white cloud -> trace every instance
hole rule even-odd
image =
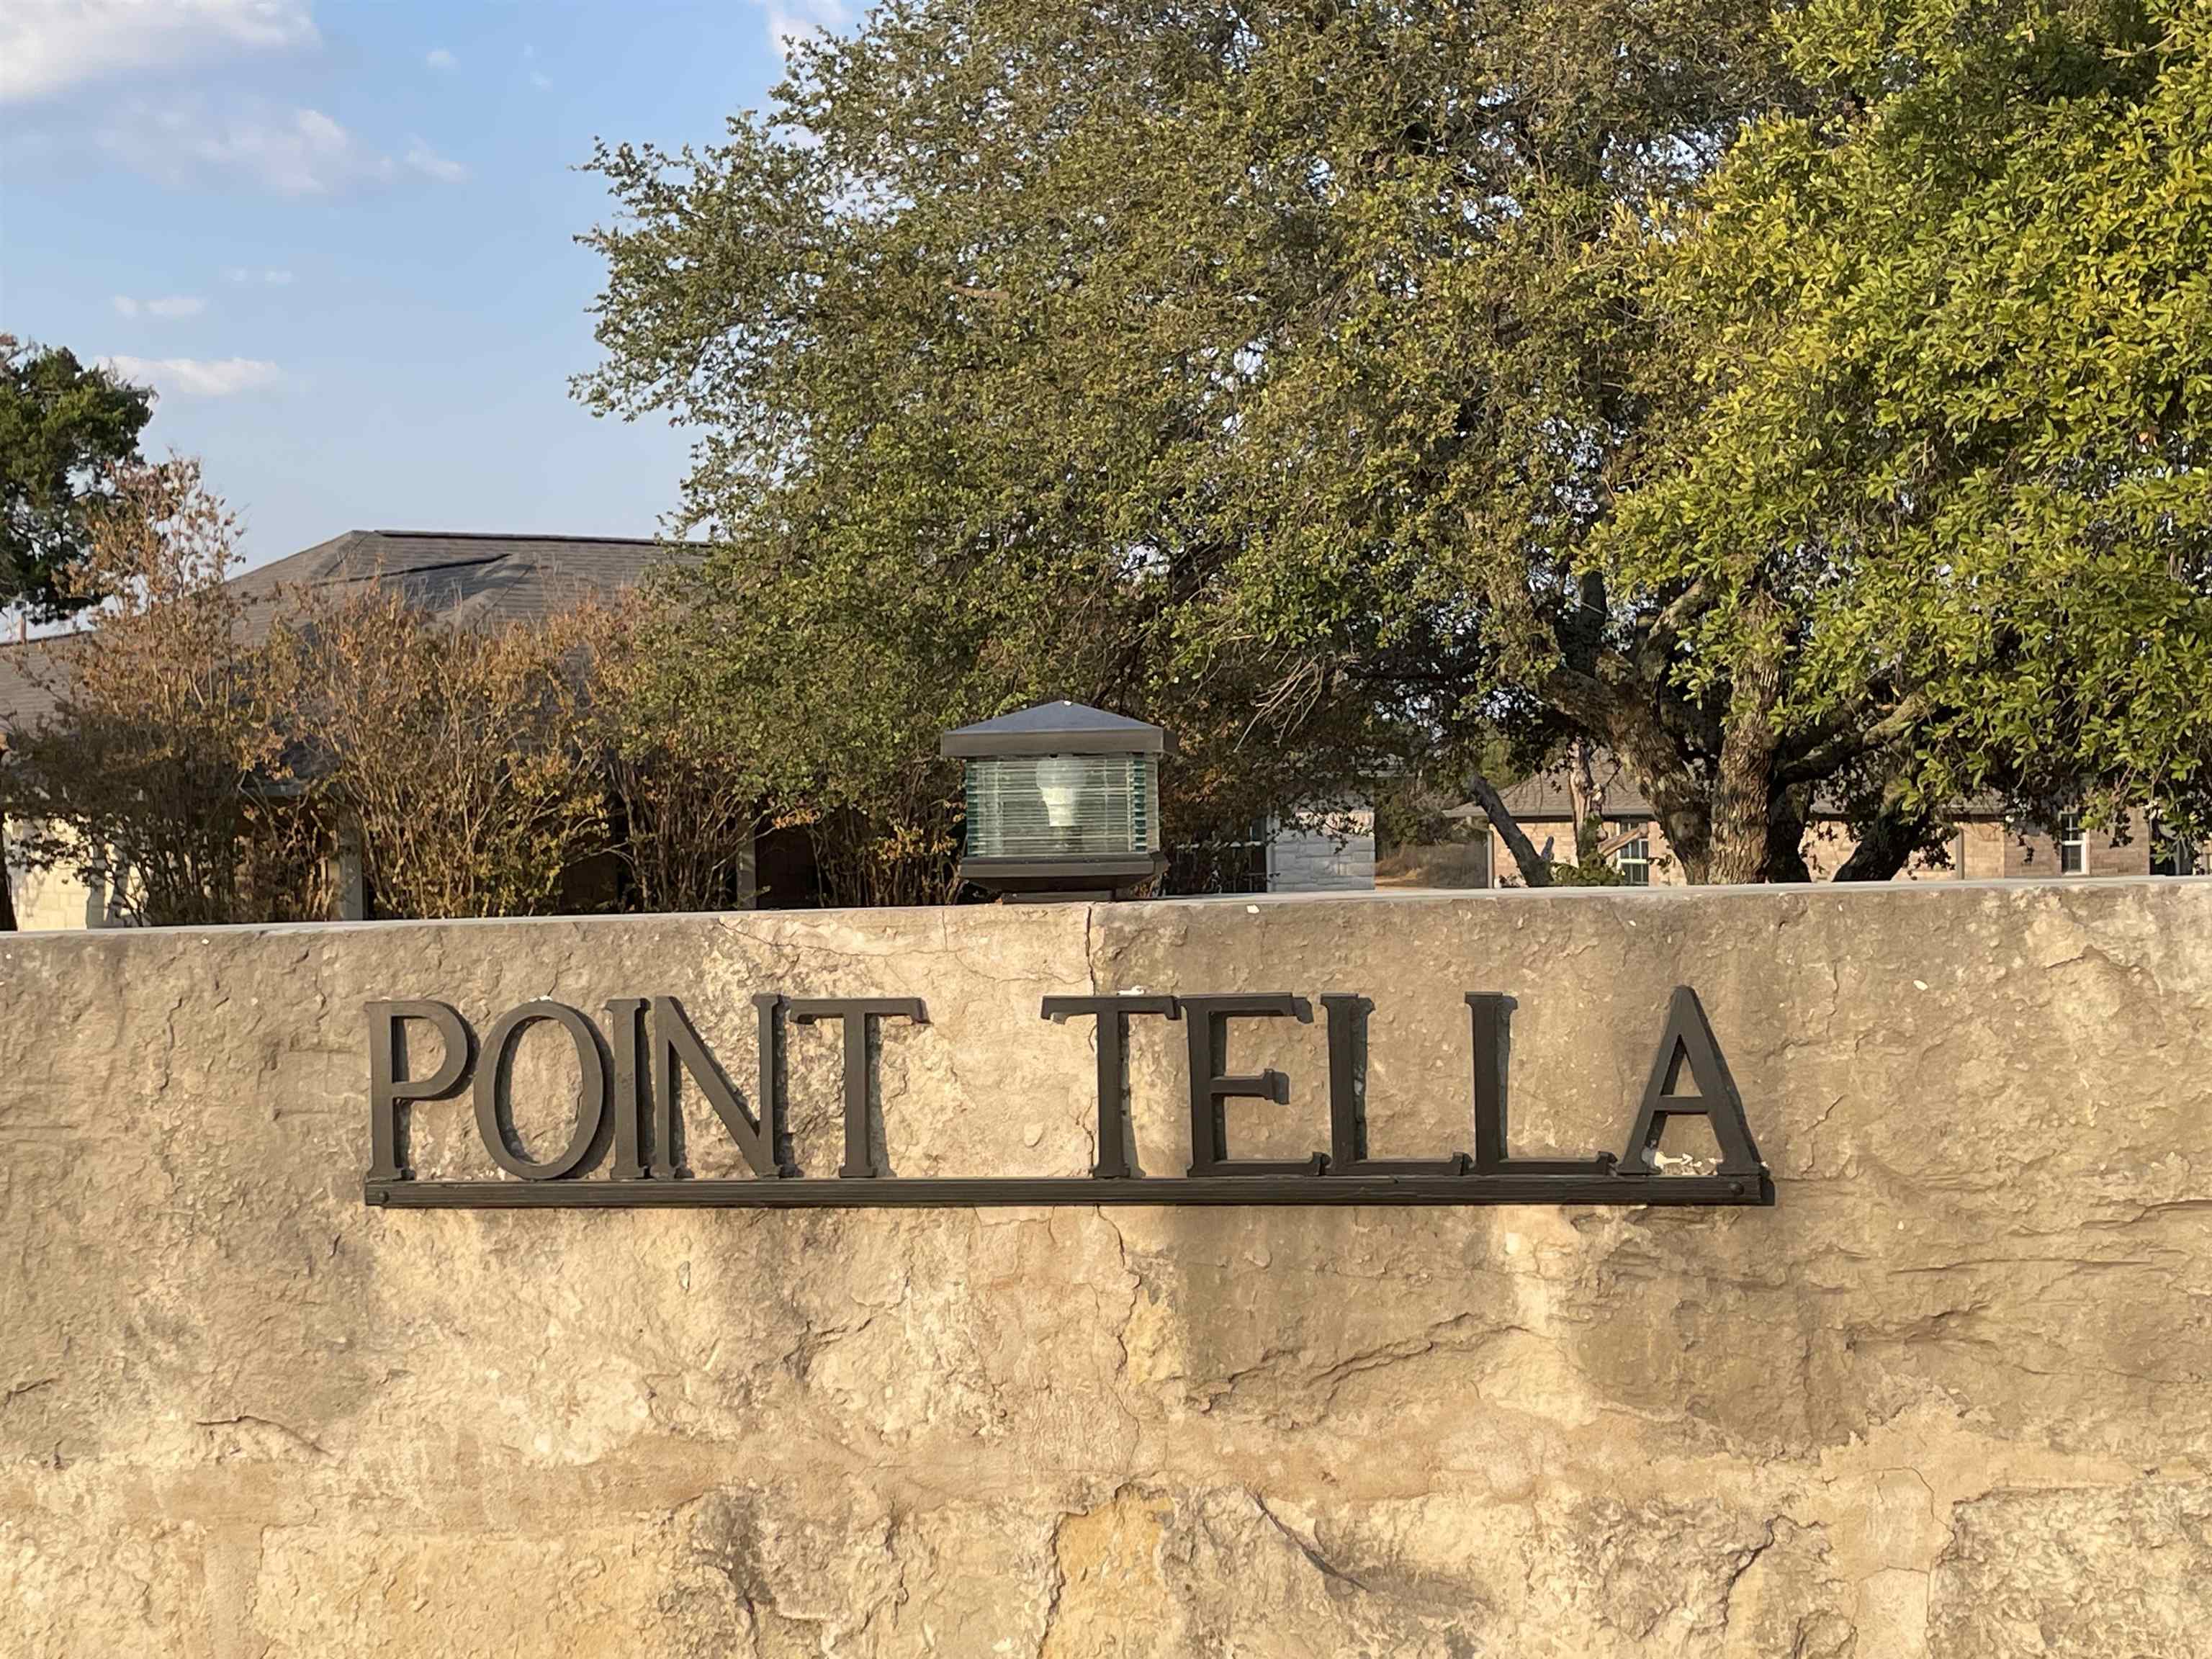
[[[131,297],[118,295],[112,301],[118,313],[126,318],[135,318],[142,313],[160,319],[180,319],[197,315],[205,309],[205,301],[197,296],[173,295],[158,298],[142,302]]]
[[[852,13],[842,0],[752,0],[755,4],[766,11],[769,36],[781,55],[788,57],[793,45],[816,34],[843,27],[852,21]]]
[[[452,72],[459,68],[459,61],[453,52],[442,47],[431,50],[427,55],[426,63],[432,70],[445,72]]]
[[[267,361],[237,358],[204,360],[184,358],[150,360],[127,356],[113,356],[100,359],[101,365],[126,380],[153,385],[157,390],[190,398],[222,398],[273,386],[283,378],[278,366]]]
[[[319,110],[242,104],[218,111],[196,99],[158,108],[138,105],[126,108],[98,137],[102,146],[136,168],[165,183],[181,185],[212,177],[235,176],[282,195],[320,195],[354,183],[392,177],[392,161],[364,148],[344,126]]]
[[[554,84],[550,77],[540,71],[532,70],[529,76],[532,85],[540,90],[550,89]]]
[[[294,281],[294,275],[290,270],[280,269],[255,270],[245,267],[234,266],[227,269],[224,274],[227,281],[238,284],[259,283],[272,286],[288,286]]]
[[[0,103],[42,98],[78,85],[150,69],[164,70],[242,52],[273,51],[314,45],[319,40],[311,0],[7,0],[0,9]]]
[[[407,166],[438,181],[451,184],[463,182],[469,176],[468,170],[463,164],[438,154],[422,139],[412,139],[404,158]]]

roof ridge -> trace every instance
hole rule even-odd
[[[664,538],[522,532],[460,532],[380,528],[346,533],[416,539],[584,543],[599,543],[637,545],[683,544],[666,541]]]

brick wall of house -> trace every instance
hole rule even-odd
[[[2004,875],[2006,828],[2001,821],[1985,818],[1972,819],[1961,826],[1961,875],[1966,880],[1998,878]]]
[[[1650,885],[1685,885],[1680,865],[1656,821],[1647,821],[1643,826],[1650,859]],[[1549,842],[1553,862],[1571,862],[1573,847],[1572,825],[1565,822],[1537,821],[1522,826],[1540,853]],[[1493,887],[1522,885],[1518,866],[1503,836],[1493,827],[1491,831],[1490,866]],[[1637,826],[1626,820],[1608,820],[1606,827],[1607,839],[1613,840]]]
[[[1856,849],[1856,840],[1845,825],[1826,820],[1808,827],[1802,848],[1812,881],[1830,881]],[[1961,878],[1967,854],[1965,826],[1955,827],[1941,855],[1917,854],[1896,878],[1908,881],[1954,880]]]
[[[2009,878],[2050,878],[2060,874],[2057,845],[2048,831],[1990,818],[1974,818],[1956,826],[1942,858],[1917,857],[1897,878],[1911,881]],[[2154,849],[2147,821],[2140,812],[2132,817],[2126,840],[2092,831],[2086,849],[2086,876],[2095,878],[2149,874]],[[1842,824],[1824,822],[1808,828],[1803,849],[1812,880],[1830,881],[1856,846],[1855,839]],[[1661,828],[1655,821],[1644,826],[1650,853],[1650,885],[1682,885],[1684,875]],[[1522,826],[1540,851],[1549,842],[1555,861],[1565,861],[1571,844],[1571,830],[1564,822],[1540,820]],[[1522,885],[1517,866],[1502,836],[1492,828],[1489,840],[1493,886]],[[2199,848],[2197,869],[2212,873],[2212,840]],[[1625,821],[1607,823],[1608,839],[1633,827]]]
[[[2131,814],[2124,842],[2111,832],[2089,831],[2086,836],[2084,874],[2090,877],[2148,875],[2151,866],[2151,836],[2143,814]],[[2009,878],[2048,878],[2062,874],[2059,851],[2055,836],[2046,827],[2016,824],[2003,824],[2003,875]]]

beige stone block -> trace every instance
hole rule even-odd
[[[1956,1508],[1952,1519],[1954,1538],[1936,1567],[1929,1590],[1929,1651],[1939,1659],[2026,1659],[2027,1656],[2063,1654],[2084,1659],[2190,1659],[2204,1652],[2212,1618],[2212,1485],[2201,1480],[2146,1481],[2118,1489],[2000,1490]]]
[[[253,1595],[253,1632],[267,1659],[314,1659],[337,1653],[438,1654],[460,1659],[528,1655],[595,1656],[630,1650],[658,1601],[668,1562],[637,1528],[596,1526],[526,1537],[447,1531],[433,1534],[385,1533],[360,1526],[276,1528],[264,1539]]]
[[[216,1659],[215,1632],[205,1595],[205,1535],[198,1526],[121,1513],[103,1506],[76,1482],[73,1492],[47,1491],[34,1499],[18,1486],[0,1514],[0,1649],[15,1659],[78,1659],[87,1654],[163,1654],[179,1659]]]

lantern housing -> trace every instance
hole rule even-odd
[[[966,881],[1000,893],[1032,897],[1090,898],[1122,896],[1164,872],[1159,828],[1159,763],[1174,743],[1162,728],[1085,705],[1060,701],[949,732],[940,742],[942,754],[964,761],[967,840],[958,874]]]

